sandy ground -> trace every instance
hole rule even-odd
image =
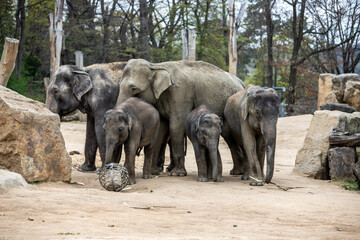
[[[343,190],[337,183],[310,179],[292,173],[297,150],[302,146],[312,115],[305,115],[279,119],[275,170],[273,182],[281,186],[297,187],[286,192],[271,184],[260,187],[251,187],[248,181],[242,181],[239,176],[230,176],[229,172],[232,167],[232,161],[227,146],[222,142],[220,146],[223,162],[225,183],[200,183],[196,181],[197,170],[191,143],[188,147],[188,154],[186,158],[187,177],[172,177],[165,174],[146,180],[141,178],[141,157],[137,162],[137,183],[124,192],[109,192],[100,185],[96,174],[73,171],[71,181],[84,183],[85,185],[62,183],[44,183],[33,185],[26,189],[16,189],[0,192],[0,240],[17,239],[360,239],[360,212],[359,205],[360,193]],[[85,123],[62,123],[62,130],[68,151],[77,150],[83,152],[85,133]],[[74,164],[82,164],[83,154],[73,157]],[[139,209],[131,207],[147,207],[150,209]]]

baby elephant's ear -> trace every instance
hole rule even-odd
[[[75,74],[72,87],[73,89],[73,93],[78,100],[81,101],[81,97],[93,88],[93,85],[90,77],[87,72],[81,71],[73,71],[74,75]]]
[[[134,124],[134,120],[133,119],[130,115],[129,113],[128,116],[128,127],[129,131],[131,131]]]

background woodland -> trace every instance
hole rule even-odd
[[[238,59],[237,74],[246,84],[250,83],[269,87],[278,86],[286,88],[285,99],[289,112],[304,113],[313,112],[316,108],[318,73],[360,73],[360,0],[243,0],[235,2],[237,15],[241,4],[247,6],[245,13],[236,26],[237,55]],[[63,43],[61,57],[61,64],[75,64],[75,51],[82,51],[84,55],[84,65],[128,60],[134,58],[143,58],[153,62],[182,60],[182,42],[181,33],[182,29],[192,29],[196,31],[196,60],[209,62],[227,71],[229,62],[228,44],[229,40],[229,21],[228,1],[224,0],[115,0],[111,1],[99,0],[65,0],[63,18]],[[9,80],[8,87],[26,96],[43,102],[46,97],[42,78],[50,76],[49,24],[48,14],[54,12],[55,2],[50,0],[0,0],[0,49],[2,49],[5,37],[12,37],[20,40],[16,69]]]

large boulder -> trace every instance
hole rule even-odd
[[[9,170],[21,174],[27,182],[40,181],[71,181],[71,159],[65,148],[64,140],[60,130],[60,120],[58,115],[52,113],[41,103],[27,98],[7,88],[0,86],[0,168]]]
[[[28,185],[24,178],[19,174],[17,173],[11,172],[6,170],[0,169],[0,190],[6,190],[11,188],[15,188],[24,187],[24,188],[28,187]]]
[[[330,74],[320,74],[318,84],[319,89],[318,90],[318,110],[321,105],[328,103],[348,103],[350,106],[355,107],[350,104],[347,100],[345,96],[347,82],[359,82],[360,80],[359,76],[356,74],[342,74],[338,75]]]
[[[355,148],[349,147],[337,147],[329,149],[328,153],[329,169],[329,173],[330,179],[349,179],[356,180],[356,179],[353,173],[353,165],[354,165],[356,161],[356,157]]]
[[[334,93],[332,93],[332,96],[327,96],[332,92],[333,86],[332,79],[337,75],[331,74],[320,74],[318,81],[318,108],[325,103],[333,101],[336,97]]]
[[[346,87],[344,93],[344,101],[348,103],[349,105],[350,106],[354,108],[358,111],[360,111],[360,81],[350,81],[346,82]]]
[[[351,114],[338,111],[332,111],[325,110],[321,111],[316,111],[313,117],[306,137],[302,148],[297,153],[294,172],[310,177],[318,179],[329,179],[328,171],[329,173],[327,155],[330,146],[329,141],[329,137],[333,130],[333,129],[337,129],[348,132],[355,132],[360,130],[360,112],[355,112]]]

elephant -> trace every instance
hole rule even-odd
[[[118,97],[119,89],[119,81],[126,63],[119,62],[93,65],[82,69],[72,65],[66,65],[60,66],[56,72],[47,90],[46,105],[49,110],[62,116],[79,109],[83,113],[87,113],[85,152],[85,162],[77,169],[81,171],[96,171],[95,160],[97,148],[99,148],[102,165],[104,165],[105,157],[105,133],[102,127],[104,119],[105,112],[115,106]],[[118,163],[121,156],[121,152],[114,155]]]
[[[125,155],[125,166],[129,173],[129,184],[135,184],[135,158],[137,151],[143,147],[145,156],[143,170],[143,178],[147,179],[151,177],[151,165],[154,147],[157,139],[160,126],[160,117],[158,111],[151,105],[137,98],[132,97],[114,108],[106,112],[103,128],[105,132],[106,144],[106,152],[105,163],[107,164],[112,162],[114,158],[113,156],[114,152],[121,150],[123,144],[124,145]]]
[[[202,104],[209,106],[218,116],[222,117],[226,102],[229,97],[238,91],[244,88],[243,82],[238,78],[230,74],[211,64],[200,61],[178,61],[158,63],[151,63],[143,59],[131,59],[125,67],[120,86],[120,90],[117,105],[134,96],[140,98],[156,107],[162,117],[168,120],[172,155],[174,164],[170,164],[169,175],[183,176],[187,175],[184,162],[185,118],[189,112]]]
[[[227,124],[233,137],[237,143],[240,151],[245,152],[247,160],[243,163],[244,171],[242,179],[247,180],[252,172],[255,170],[255,177],[262,182],[255,181],[250,184],[255,185],[263,185],[263,181],[269,184],[273,176],[274,168],[274,163],[276,140],[276,127],[279,114],[279,106],[280,102],[275,90],[271,88],[266,89],[252,85],[248,85],[245,89],[238,92],[228,99],[224,112]],[[233,158],[234,165],[233,172],[240,173],[241,164],[241,160]],[[263,173],[265,154],[266,153],[267,169],[265,179]]]
[[[216,182],[223,182],[224,180],[222,176],[222,165],[220,153],[218,148],[220,135],[222,130],[223,122],[221,118],[213,112],[210,108],[205,105],[201,105],[189,113],[186,118],[185,127],[186,133],[193,145],[198,169],[198,182],[207,182],[209,178]]]

